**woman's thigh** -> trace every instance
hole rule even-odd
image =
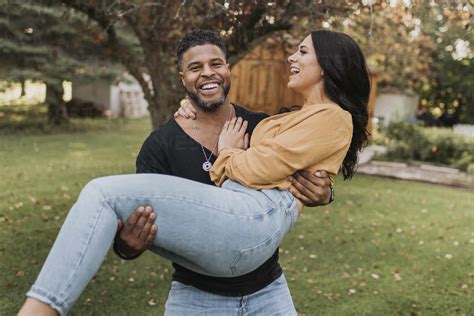
[[[279,244],[291,219],[279,205],[277,201],[273,201],[265,195],[241,186],[238,191],[215,187],[176,177],[152,174],[140,174],[105,177],[94,180],[90,183],[105,195],[108,205],[125,221],[135,208],[142,205],[151,205],[157,215],[156,223],[158,228],[158,233],[152,250],[197,272],[217,276],[233,276],[249,272],[271,256]]]

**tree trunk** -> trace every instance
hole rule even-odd
[[[174,113],[178,108],[180,99],[184,97],[184,95],[180,96],[179,91],[176,91],[176,87],[173,85],[169,85],[165,82],[161,82],[155,90],[156,91],[152,102],[149,102],[149,108],[152,124],[153,130],[157,129],[160,126],[172,117]]]
[[[26,95],[25,86],[25,81],[23,78],[21,81],[21,93],[20,97],[24,97]]]
[[[133,65],[127,69],[139,82],[145,95],[148,105],[148,109],[150,113],[152,126],[153,130],[155,130],[172,117],[174,113],[178,108],[179,102],[185,95],[181,87],[181,83],[178,79],[176,68],[174,55],[168,50],[162,51],[158,51],[152,41],[143,41],[147,43],[144,47],[145,57],[145,67],[150,78],[151,82],[151,87],[148,81],[143,80],[141,71]]]
[[[63,91],[62,84],[63,83],[59,82],[54,84],[51,83],[47,84],[46,95],[46,101],[45,101],[48,106],[48,120],[50,124],[59,125],[69,122],[69,119],[65,103],[63,99]]]

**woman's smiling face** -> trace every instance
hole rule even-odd
[[[308,35],[299,46],[297,52],[287,58],[290,65],[291,74],[289,78],[288,87],[305,96],[309,95],[312,89],[314,89],[318,84],[322,83],[322,73],[323,71],[318,62],[311,35]]]

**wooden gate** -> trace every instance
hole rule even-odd
[[[283,44],[277,43],[270,44],[265,43],[256,47],[234,66],[231,71],[232,85],[230,93],[230,100],[235,103],[246,107],[254,111],[260,111],[275,115],[282,106],[303,105],[303,98],[299,95],[287,88],[287,84],[289,75],[289,68],[286,60],[289,55],[286,50]]]

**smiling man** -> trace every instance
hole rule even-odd
[[[180,78],[188,96],[197,111],[197,118],[193,120],[180,117],[172,119],[150,134],[143,145],[136,162],[137,173],[157,173],[178,176],[212,185],[208,171],[215,160],[218,136],[225,121],[235,116],[244,118],[248,122],[247,133],[251,135],[256,125],[268,115],[264,113],[255,113],[230,103],[228,96],[231,87],[230,68],[226,61],[225,48],[222,40],[215,32],[198,30],[188,33],[180,42],[177,49],[177,59],[180,71]],[[227,278],[217,278],[200,274],[173,263],[175,271],[164,315],[296,315],[296,314],[286,281],[278,262],[278,249],[272,257],[254,271],[237,277]],[[158,231],[154,222],[157,216],[149,207],[138,209],[128,220],[117,235],[114,245],[115,252],[124,259],[132,259],[137,257],[150,246]],[[290,190],[303,201],[314,206],[327,204],[330,200],[329,179],[323,171],[318,177],[308,172],[300,172],[294,175],[293,186]]]
[[[224,103],[230,90],[229,68],[224,58],[221,48],[210,44],[202,45],[197,49],[190,49],[183,54],[178,61],[182,66],[183,62],[182,58],[186,58],[186,68],[180,70],[180,76],[184,87],[188,96],[196,106],[206,112],[214,112]],[[203,61],[201,57],[206,57],[210,60]]]

